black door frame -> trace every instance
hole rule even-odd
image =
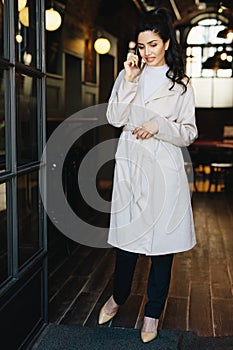
[[[0,342],[2,348],[10,350],[26,349],[33,340],[48,322],[47,261],[47,236],[46,217],[39,193],[39,182],[37,186],[38,206],[38,223],[39,231],[38,236],[39,248],[19,267],[19,236],[18,213],[19,206],[17,189],[18,179],[22,176],[29,177],[33,174],[39,174],[40,160],[46,140],[45,75],[45,45],[44,16],[45,12],[44,5],[44,0],[35,0],[36,32],[36,66],[32,67],[21,62],[17,62],[15,42],[15,38],[17,31],[15,27],[17,11],[17,0],[5,0],[3,6],[3,23],[4,53],[0,58],[0,68],[5,72],[6,82],[4,94],[5,98],[6,146],[7,169],[0,171],[0,184],[7,184],[7,249],[6,253],[8,257],[8,275],[0,285],[0,321],[1,337]],[[38,156],[36,161],[26,163],[22,166],[17,166],[17,117],[16,74],[20,74],[36,81],[36,90],[37,108],[35,117],[37,121]]]

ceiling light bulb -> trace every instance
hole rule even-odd
[[[19,44],[20,43],[24,40],[23,39],[22,35],[18,34],[16,36],[16,40]]]
[[[98,54],[104,54],[108,53],[111,47],[111,43],[110,42],[107,38],[101,38],[103,37],[99,38],[95,41],[94,46],[95,49]]]
[[[60,13],[52,8],[49,9],[45,11],[45,16],[46,30],[50,31],[54,31],[58,29],[60,26],[62,21]]]
[[[233,31],[230,31],[227,35],[227,39],[229,39],[233,41]]]
[[[29,27],[29,11],[28,7],[24,7],[19,13],[19,17],[20,21],[25,27]]]
[[[26,3],[27,5],[27,0],[18,0],[18,11],[21,11],[24,7],[25,9]]]
[[[221,60],[226,60],[227,58],[227,54],[228,53],[224,52],[223,53],[222,52],[220,56]]]
[[[134,49],[136,47],[136,43],[134,41],[130,41],[128,45],[129,49]]]

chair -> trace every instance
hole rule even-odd
[[[225,125],[223,129],[223,141],[233,141],[233,126],[231,125]]]
[[[218,185],[222,184],[224,186],[223,189],[227,188],[227,186],[230,173],[231,175],[231,171],[233,168],[233,163],[229,163],[225,162],[225,163],[218,162],[214,162],[210,164],[209,184],[208,191],[209,193],[213,184],[214,186],[214,191],[217,192],[218,190]]]

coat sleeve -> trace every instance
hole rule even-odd
[[[125,74],[123,69],[119,74],[114,84],[108,103],[107,110],[106,114],[108,122],[112,125],[116,127],[120,127],[128,123],[130,108],[130,104],[135,97],[138,86],[138,79],[136,78],[134,82],[129,82],[125,79],[124,74]]]
[[[192,86],[188,83],[187,90],[181,97],[181,106],[179,110],[179,114],[176,121],[172,121],[168,118],[159,116],[152,118],[158,125],[158,132],[153,136],[156,138],[173,144],[180,147],[185,147],[190,145],[197,138],[198,134],[196,125],[195,114],[195,103],[193,90]]]

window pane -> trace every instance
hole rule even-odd
[[[227,108],[233,106],[233,78],[219,78],[213,77],[211,78],[192,78],[192,84],[194,88],[195,93],[196,107],[215,108],[220,108],[222,107]]]
[[[191,29],[188,35],[187,42],[187,44],[204,44],[205,42],[204,31],[203,27],[199,26],[196,26]]]
[[[226,108],[231,107],[233,106],[233,79],[229,78],[215,78],[213,81],[213,107],[222,107]]]
[[[217,72],[217,77],[230,77],[228,78],[232,77],[232,70],[230,69],[219,69]]]
[[[37,252],[39,248],[39,211],[38,188],[38,172],[34,172],[29,174],[18,177],[18,188],[17,192],[18,196],[18,221],[19,243],[19,267]]]
[[[7,228],[7,207],[6,202],[7,204],[6,198],[7,194],[6,193],[6,185],[7,184],[4,183],[0,184],[0,222],[1,226],[0,235],[0,283],[7,279],[8,275],[8,259]]]
[[[201,62],[202,52],[201,47],[188,47],[186,51],[186,71],[189,76],[194,77],[199,77],[201,74],[201,70],[202,66]]]
[[[17,99],[16,103],[17,111],[17,151],[18,165],[22,165],[30,162],[38,160],[38,149],[37,145],[38,139],[37,133],[38,129],[37,122],[37,82],[36,78],[29,77],[22,74],[16,74],[16,95]]]
[[[192,83],[195,93],[195,95],[196,107],[200,107],[211,108],[212,106],[212,78],[192,78]]]
[[[60,27],[59,29],[53,32],[49,31],[46,31],[46,52],[45,50],[47,66],[46,67],[47,72],[59,75],[63,75],[62,66],[62,48],[61,39],[62,35],[61,32],[62,28]]]
[[[6,169],[6,124],[5,105],[5,101],[6,81],[6,71],[0,69],[0,173],[5,171]]]
[[[24,63],[25,65],[36,66],[37,62],[36,61],[36,0],[27,0],[26,6],[22,8],[18,7],[16,17],[16,59],[20,62]],[[20,2],[17,3],[20,5]]]

